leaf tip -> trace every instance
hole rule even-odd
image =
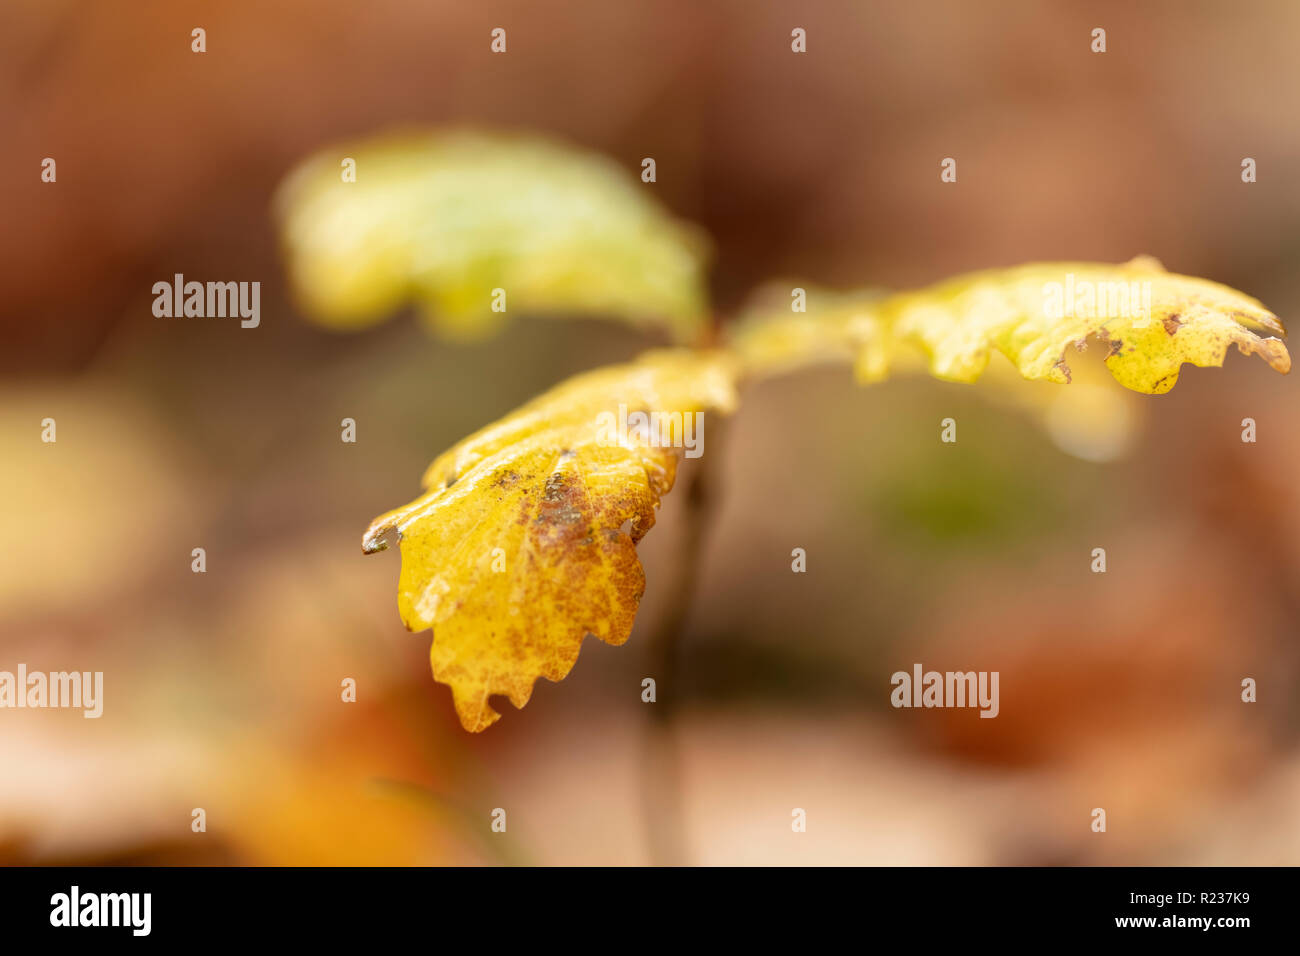
[[[387,550],[390,544],[389,535],[396,530],[394,525],[390,522],[381,519],[369,527],[363,536],[362,545],[363,554],[371,554]]]

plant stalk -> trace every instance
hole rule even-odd
[[[656,701],[649,705],[649,723],[645,738],[643,794],[648,843],[652,865],[679,866],[690,863],[684,833],[680,755],[673,720],[682,699],[678,661],[684,627],[691,608],[702,569],[703,545],[715,498],[719,454],[718,429],[715,424],[709,451],[696,461],[686,476],[683,528],[669,591],[673,597],[651,636],[647,649],[649,674],[656,681]]]

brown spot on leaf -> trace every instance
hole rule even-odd
[[[554,472],[547,477],[537,518],[538,523],[571,525],[583,521],[583,515],[579,507],[581,492],[574,477],[564,472]]]
[[[507,469],[497,474],[493,484],[494,487],[503,488],[509,488],[518,482],[521,478],[518,472],[512,469]]]

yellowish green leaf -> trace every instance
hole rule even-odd
[[[729,343],[741,361],[747,375],[762,378],[805,367],[829,363],[856,364],[859,380],[865,382],[886,378],[896,350],[888,338],[889,330],[879,310],[884,294],[875,291],[843,292],[803,285],[805,311],[796,312],[792,310],[791,284],[773,283],[756,293],[754,304],[730,330]]]
[[[731,411],[735,405],[735,361],[725,353],[670,350],[649,353],[635,362],[578,375],[453,447],[434,462],[425,476],[426,495],[375,520],[362,541],[366,553],[382,550],[395,532],[400,538],[402,557],[398,607],[405,625],[414,632],[433,627],[431,661],[435,679],[451,686],[456,710],[465,729],[480,732],[500,717],[489,704],[490,695],[505,695],[517,708],[526,705],[538,676],[557,682],[568,674],[588,633],[614,646],[627,641],[645,581],[634,546],[653,525],[660,500],[673,486],[681,448],[663,442],[658,431],[608,426],[638,411],[674,415]]]
[[[666,326],[677,341],[691,341],[706,317],[704,272],[707,244],[700,231],[671,219],[633,174],[604,157],[537,137],[459,131],[398,134],[324,150],[300,166],[282,186],[278,201],[289,274],[305,312],[324,325],[355,329],[376,323],[406,303],[415,302],[440,334],[465,339],[490,334],[509,313],[592,314],[637,324]],[[344,181],[344,160],[355,160],[355,182]],[[494,290],[504,290],[505,312],[493,310]]]

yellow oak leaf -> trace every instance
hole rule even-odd
[[[615,646],[628,640],[645,579],[634,546],[653,525],[660,498],[672,489],[680,456],[704,436],[695,413],[728,413],[735,408],[736,363],[727,353],[667,350],[647,354],[633,363],[605,368],[574,377],[453,447],[434,462],[425,476],[426,495],[375,520],[362,540],[366,553],[382,550],[395,532],[400,539],[402,559],[398,611],[411,631],[433,627],[431,658],[434,679],[451,686],[457,714],[466,730],[481,731],[499,718],[488,697],[499,694],[523,708],[538,676],[557,682],[568,674],[588,633]],[[643,425],[636,412],[658,414]]]
[[[677,342],[692,341],[707,316],[704,271],[709,245],[701,230],[672,219],[629,170],[600,155],[529,135],[464,130],[398,133],[326,149],[301,164],[284,182],[277,197],[283,244],[295,293],[309,318],[338,330],[373,326],[410,301],[420,306],[423,316],[441,336],[459,339],[481,338],[496,331],[509,313],[583,314],[614,318],[640,326],[665,326]]]
[[[871,382],[885,377],[898,360],[922,354],[932,375],[949,381],[974,382],[985,371],[993,351],[1002,352],[1026,379],[1066,383],[1071,380],[1070,355],[1094,337],[1107,348],[1105,363],[1115,380],[1135,391],[1160,395],[1175,386],[1181,365],[1220,366],[1233,345],[1244,354],[1259,353],[1277,372],[1288,373],[1290,362],[1280,321],[1257,300],[1209,280],[1167,273],[1153,258],[1140,257],[1122,265],[1083,263],[1042,263],[960,276],[923,289],[871,301],[844,295],[820,296],[810,293],[808,316],[760,314],[741,323],[734,338],[747,366],[757,373],[820,360],[831,342],[840,353],[855,348],[858,378]],[[821,336],[810,323],[822,323]],[[801,326],[793,333],[780,327]]]
[[[1043,263],[958,277],[915,294],[887,299],[882,312],[899,342],[918,344],[929,356],[932,375],[959,382],[973,382],[986,367],[992,348],[1005,354],[1026,378],[1065,383],[1070,381],[1069,350],[1095,334],[1109,347],[1105,364],[1119,383],[1149,395],[1168,392],[1176,383],[1181,365],[1221,366],[1232,344],[1244,354],[1258,353],[1278,372],[1290,371],[1289,354],[1279,337],[1286,334],[1277,318],[1255,299],[1212,281],[1167,273],[1153,258],[1141,257],[1119,266],[1083,263]]]

